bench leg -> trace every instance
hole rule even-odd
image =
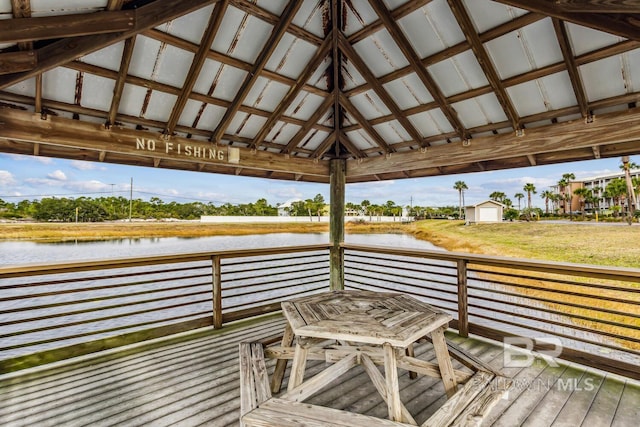
[[[287,363],[287,359],[279,359],[276,364],[272,377],[271,382],[271,390],[273,393],[277,393],[280,391],[286,368]],[[294,338],[294,334],[291,327],[288,323],[285,327],[284,333],[282,339],[281,347],[291,347],[293,343]]]
[[[457,384],[450,357],[444,335],[444,328],[442,327],[435,330],[431,333],[432,341],[436,355],[442,379],[447,396],[450,398],[457,392]]]
[[[308,347],[300,343],[300,340],[297,341],[289,379],[288,386],[287,390],[291,390],[299,385],[303,382],[308,352]]]
[[[384,357],[384,365],[387,393],[387,403],[389,414],[389,419],[393,421],[402,421],[402,404],[400,400],[396,355],[395,350],[389,343],[383,343]]]

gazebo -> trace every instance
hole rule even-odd
[[[344,209],[345,186],[351,183],[486,171],[639,154],[640,143],[640,3],[631,1],[509,0],[307,0],[301,1],[197,0],[0,0],[0,152],[203,172],[274,179],[328,183],[331,188],[331,220],[328,250],[331,289],[343,289],[345,280]],[[458,315],[455,325],[464,337],[470,331],[493,339],[515,334],[468,323],[467,265],[514,268],[559,275],[570,274],[632,282],[640,276],[636,270],[551,265],[471,256],[428,254],[453,264]],[[230,253],[173,258],[0,270],[0,277],[11,278],[167,263],[207,261],[213,272],[213,317],[207,321],[217,327],[248,315],[277,310],[280,302],[223,313],[220,267]],[[612,362],[592,349],[566,353],[572,359],[633,377],[634,363]],[[353,252],[367,251],[385,260],[384,250],[351,246]],[[69,353],[75,355],[111,346],[105,342]],[[631,306],[635,294],[631,285],[628,298],[606,297]],[[568,326],[554,318],[544,318],[550,325]],[[625,339],[624,333],[607,331],[606,336]],[[14,366],[33,365],[33,360],[22,359]],[[421,258],[427,255],[404,251],[405,256]],[[497,297],[483,296],[489,306]],[[280,253],[276,249],[251,255]],[[208,324],[202,319],[189,327]],[[616,320],[612,327],[628,327]],[[614,289],[602,284],[605,293]]]

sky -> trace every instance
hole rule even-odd
[[[50,196],[63,197],[96,197],[118,195],[128,198],[132,178],[133,182],[133,197],[147,200],[152,197],[158,197],[166,202],[175,201],[181,203],[198,201],[206,203],[211,202],[217,206],[228,202],[232,204],[249,203],[264,198],[273,206],[295,199],[309,199],[320,193],[329,202],[329,185],[215,174],[58,159],[0,153],[0,199],[14,203],[26,199],[32,200]],[[544,208],[544,200],[538,195],[557,183],[564,173],[574,173],[577,179],[601,175],[620,171],[620,158],[605,159],[487,172],[351,184],[346,186],[346,201],[358,204],[366,199],[375,204],[384,204],[390,200],[401,206],[458,206],[458,191],[453,189],[455,181],[464,181],[469,188],[465,192],[465,205],[474,204],[488,199],[493,191],[503,191],[517,206],[517,200],[512,196],[519,192],[525,194],[522,187],[527,183],[533,183],[538,191],[532,200],[534,206]],[[640,164],[640,156],[632,156],[631,161]]]

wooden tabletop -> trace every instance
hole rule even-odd
[[[352,290],[344,291],[333,291],[283,302],[282,306],[284,314],[289,322],[296,336],[333,339],[373,344],[381,344],[388,343],[395,347],[406,347],[435,329],[447,324],[453,317],[412,297],[401,293],[379,292]]]

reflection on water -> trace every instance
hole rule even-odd
[[[328,233],[274,233],[239,236],[186,237],[154,238],[132,238],[86,241],[88,240],[74,240],[59,242],[14,241],[0,241],[0,266],[23,264],[67,262],[91,259],[104,259],[148,256],[181,253],[192,253],[214,251],[319,244],[329,243]],[[351,243],[390,246],[417,249],[437,249],[431,243],[417,239],[410,235],[402,234],[347,234],[344,241]]]

